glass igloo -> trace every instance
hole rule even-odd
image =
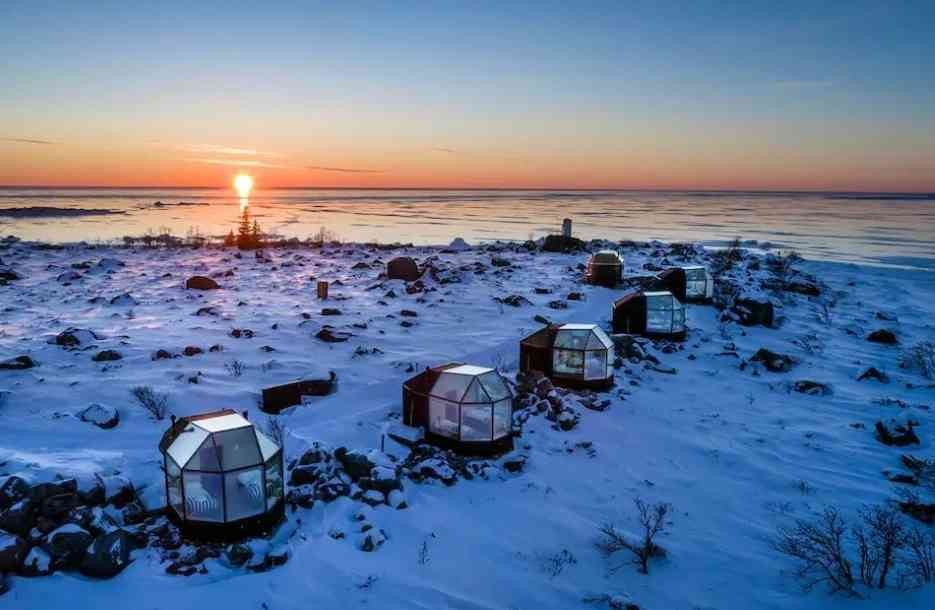
[[[170,508],[170,516],[188,533],[198,537],[217,538],[234,538],[268,528],[284,516],[284,473],[281,447],[260,431],[242,415],[230,410],[223,410],[174,419],[171,428],[164,434],[160,447],[164,460],[167,503]]]
[[[410,426],[423,427],[427,441],[466,453],[490,453],[512,449],[512,410],[513,394],[506,382],[495,369],[456,363],[427,369],[403,384],[404,423]]]
[[[653,337],[676,339],[683,339],[687,331],[685,307],[670,291],[646,291],[627,294],[613,304],[612,315],[613,332],[618,333],[637,334]]]
[[[520,369],[524,372],[539,370],[551,379],[555,385],[573,388],[606,389],[613,385],[613,342],[601,328],[594,324],[565,324],[561,325],[550,325],[523,339],[520,344]]]
[[[603,250],[592,255],[588,261],[586,277],[587,281],[592,284],[613,288],[622,282],[623,272],[623,261],[617,252],[610,250]]]
[[[714,280],[703,266],[685,266],[665,269],[658,274],[656,287],[663,290],[667,290],[682,302],[706,302],[712,299]]]

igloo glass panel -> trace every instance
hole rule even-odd
[[[668,296],[647,297],[647,330],[654,332],[662,332],[666,333],[671,332],[672,327],[673,315],[672,298]]]
[[[491,371],[480,376],[479,379],[483,385],[487,392],[491,401],[498,401],[512,396],[504,380],[497,372]]]
[[[168,503],[175,511],[178,515],[183,516],[183,508],[182,481],[181,470],[171,457],[166,459],[166,472],[167,498]]]
[[[434,397],[430,397],[429,402],[429,427],[430,431],[436,434],[447,437],[457,439],[459,435],[459,404],[456,402],[448,401]]]
[[[227,521],[234,521],[263,513],[265,509],[265,501],[261,467],[225,473],[225,489],[227,508]]]
[[[512,428],[512,399],[505,399],[497,402],[494,406],[494,427],[493,435],[494,439],[502,438],[510,433]]]
[[[586,352],[586,362],[585,379],[602,379],[606,377],[607,367],[607,351],[599,350],[601,351],[592,351]]]
[[[449,373],[442,373],[437,380],[430,393],[434,396],[456,402],[460,402],[468,388],[469,384],[473,381],[474,376]]]
[[[214,472],[221,471],[219,453],[211,435],[208,435],[202,443],[195,453],[184,467],[185,470],[196,470]]]
[[[208,437],[208,433],[204,430],[193,425],[189,425],[184,429],[170,445],[167,450],[168,455],[174,460],[179,467],[185,467]],[[213,469],[217,471],[217,466]]]
[[[185,500],[185,515],[188,520],[218,522],[223,522],[224,518],[223,507],[223,478],[220,474],[184,471],[183,477]]]
[[[684,330],[686,316],[684,307],[677,299],[673,299],[672,328],[673,331],[680,331]]]
[[[282,474],[282,455],[280,452],[266,464],[266,494],[267,510],[272,509],[275,505],[284,495],[284,490]]]
[[[591,330],[560,330],[555,337],[554,347],[568,349],[583,349],[587,346],[588,340],[591,334]]]
[[[489,403],[491,400],[487,394],[478,377],[475,377],[464,396],[461,402],[465,404],[476,403]]]
[[[484,406],[471,406],[463,405],[461,408],[461,440],[466,441],[488,441],[492,439],[492,405],[488,405]]]
[[[612,346],[612,342],[601,329],[595,328],[590,333],[586,348],[590,350],[595,349],[606,350]]]
[[[585,352],[575,350],[553,349],[553,371],[558,374],[575,375],[583,375],[584,371],[584,356]]]
[[[214,442],[218,447],[222,469],[226,471],[259,464],[263,461],[259,453],[257,440],[252,426],[214,433]]]

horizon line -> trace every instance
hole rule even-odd
[[[852,194],[880,194],[935,195],[935,191],[925,190],[853,190],[792,188],[788,189],[774,188],[671,188],[649,187],[465,187],[461,186],[425,187],[403,186],[383,187],[335,186],[271,186],[258,189],[255,191],[290,190],[349,190],[372,191],[397,191],[401,190],[422,191],[538,191],[542,192],[555,191],[584,192],[604,191],[619,192],[660,192],[683,193],[687,192],[710,193],[792,193],[811,194],[829,193]],[[0,184],[0,190],[80,190],[233,190],[226,186],[183,186],[147,185],[128,186],[120,185],[32,185]]]

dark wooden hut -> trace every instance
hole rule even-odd
[[[676,339],[684,338],[686,331],[685,309],[681,302],[669,291],[636,291],[628,294],[614,302],[612,312],[612,324],[614,333],[638,334],[643,336]]]
[[[596,253],[591,256],[588,262],[586,274],[586,281],[592,284],[612,288],[617,286],[622,282],[623,276],[623,261],[617,253],[609,250],[605,250]]]
[[[614,351],[612,340],[595,324],[554,324],[544,327],[520,341],[520,372],[540,371],[551,379],[554,385],[576,389],[606,390],[614,385],[612,364]]]
[[[421,277],[421,273],[415,260],[410,257],[395,257],[388,262],[386,268],[387,278],[391,280],[397,279],[409,282],[416,281]]]

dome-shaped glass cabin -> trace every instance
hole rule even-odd
[[[500,453],[512,449],[512,418],[513,394],[508,384],[496,370],[484,367],[455,363],[429,368],[403,383],[403,424],[423,428],[426,440],[434,444],[466,454],[479,455]]]
[[[604,250],[596,253],[591,256],[587,264],[586,281],[591,284],[614,288],[622,282],[624,265],[623,261],[616,251]]]
[[[638,291],[628,294],[614,302],[612,312],[612,324],[614,333],[637,334],[652,337],[675,339],[683,339],[686,333],[686,317],[684,305],[669,291]]]
[[[576,389],[609,389],[614,383],[612,363],[614,350],[613,342],[601,328],[594,324],[548,325],[524,339],[520,342],[520,369],[523,373],[537,370],[549,377],[555,385]]]
[[[186,534],[199,538],[218,539],[234,539],[267,529],[284,517],[284,473],[281,447],[260,431],[243,416],[231,410],[224,410],[174,419],[172,425],[163,437],[159,446],[164,458],[167,503],[170,516]]]
[[[710,300],[713,296],[714,280],[703,266],[684,266],[669,268],[661,271],[657,276],[656,286],[660,289],[669,291],[678,299],[683,302],[705,302]]]

